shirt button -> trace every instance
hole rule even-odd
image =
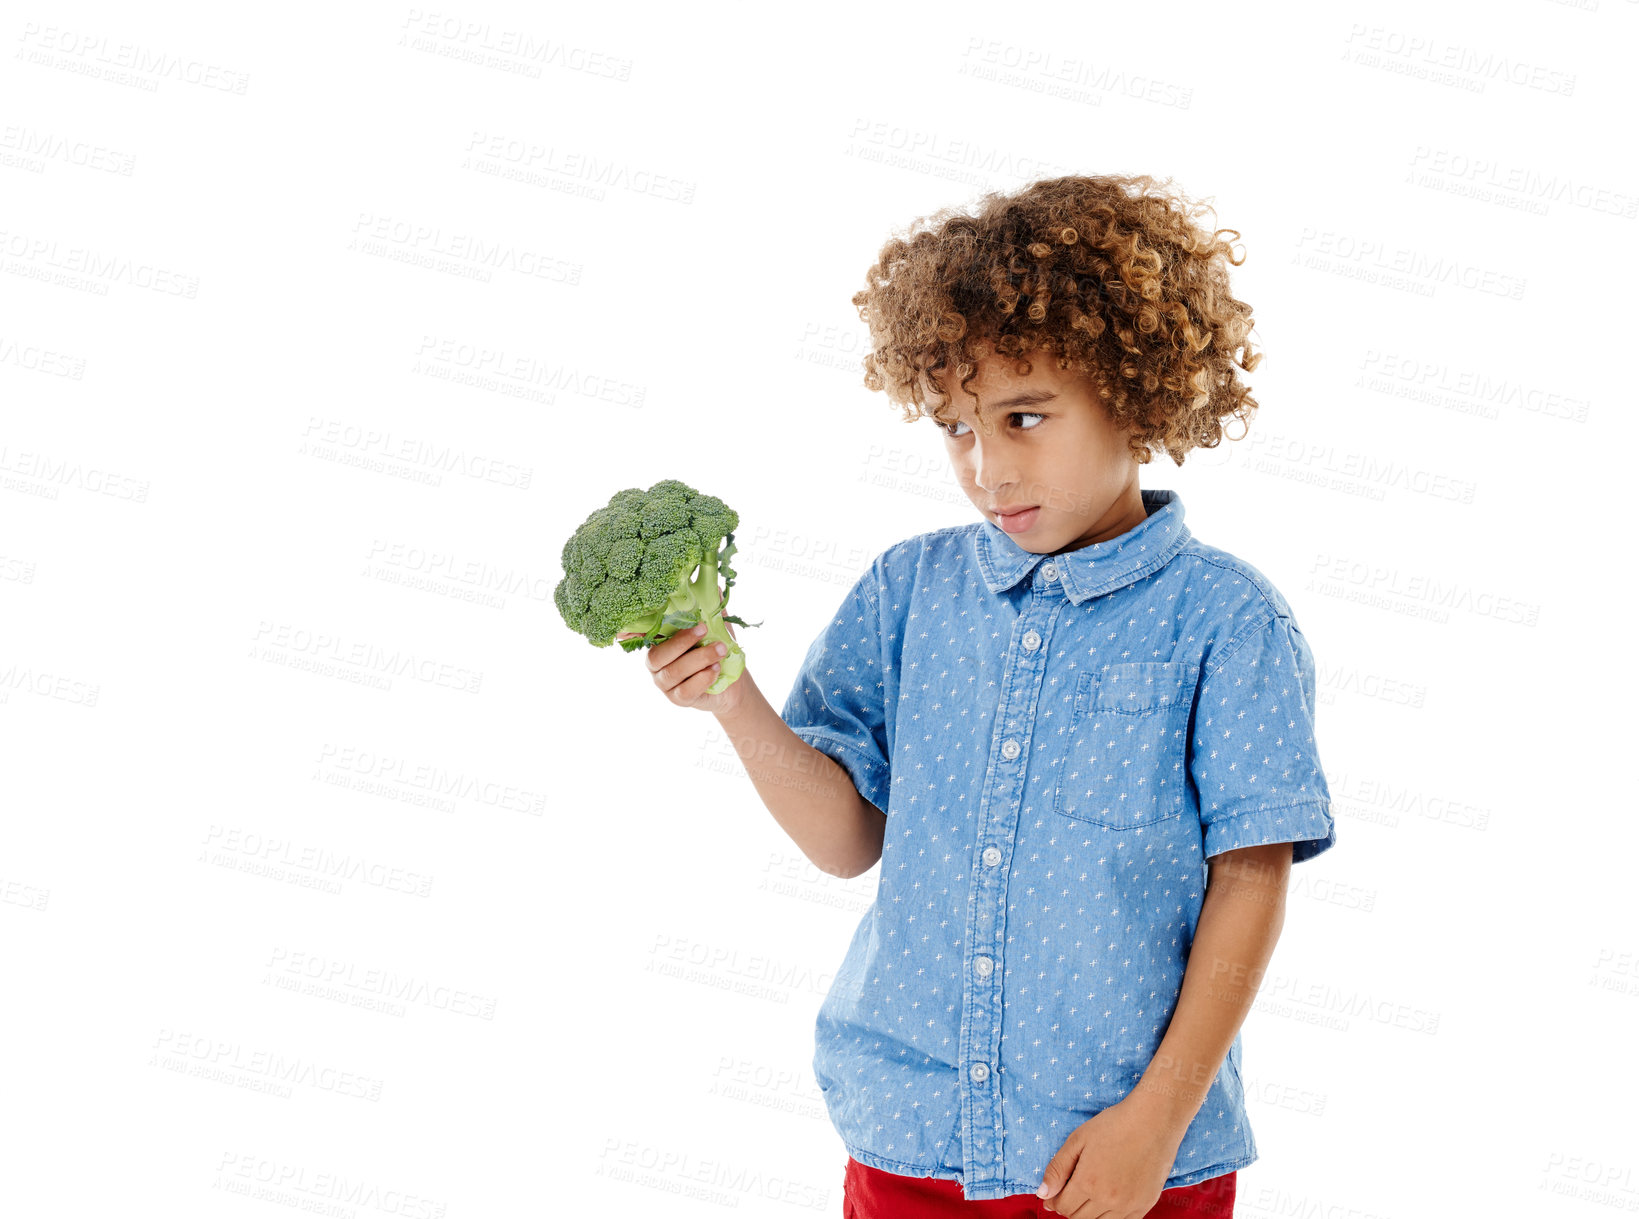
[[[986,848],[982,854],[983,862],[988,866],[994,867],[1000,863],[1002,856],[1000,850],[993,846]]]
[[[1005,759],[1011,760],[1017,757],[1020,751],[1020,747],[1015,740],[1010,738],[1004,742],[1001,752]]]
[[[989,1069],[986,1063],[974,1063],[970,1069],[970,1077],[976,1082],[981,1083],[987,1079],[989,1074]]]
[[[1025,634],[1022,640],[1024,648],[1028,651],[1034,651],[1039,647],[1041,640],[1039,634],[1033,630]]]
[[[1044,579],[1048,582],[1053,582],[1057,577],[1057,571],[1056,564],[1052,563],[1048,563],[1042,568]]]
[[[994,967],[992,958],[985,956],[981,956],[975,959],[974,965],[976,974],[982,978],[988,977],[992,972]]]

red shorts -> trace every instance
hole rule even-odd
[[[992,1219],[1053,1219],[1054,1213],[1044,1209],[1042,1200],[1029,1193],[1005,1198],[973,1201],[965,1199],[957,1180],[902,1176],[864,1165],[850,1156],[845,1171],[843,1198],[843,1219],[942,1219],[947,1216],[988,1216]],[[1237,1174],[1233,1171],[1189,1186],[1165,1189],[1154,1207],[1146,1213],[1146,1219],[1232,1219]]]

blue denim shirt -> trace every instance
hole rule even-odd
[[[1315,743],[1315,660],[1282,594],[1252,565],[1194,538],[1174,491],[1142,491],[1147,520],[1115,539],[1051,556],[1028,553],[989,520],[929,532],[892,546],[872,561],[808,651],[781,716],[800,738],[837,761],[887,820],[875,902],[861,919],[817,1018],[814,1069],[832,1123],[855,1160],[900,1175],[956,1179],[969,1200],[1035,1192],[1048,1162],[1075,1128],[1128,1094],[1151,1061],[1174,1012],[1207,885],[1207,857],[1244,846],[1292,841],[1294,863],[1314,857],[1336,842],[1328,789]],[[1176,1154],[1165,1187],[1189,1185],[1252,1164],[1258,1153],[1244,1105],[1239,1033]]]

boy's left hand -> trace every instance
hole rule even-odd
[[[1159,1200],[1182,1138],[1181,1130],[1176,1138],[1143,1109],[1133,1104],[1130,1096],[1095,1115],[1072,1132],[1045,1169],[1042,1188],[1038,1193],[1044,1208],[1054,1214],[1115,1219],[1141,1219]]]

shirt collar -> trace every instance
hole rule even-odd
[[[1180,550],[1191,535],[1184,525],[1184,505],[1174,490],[1144,490],[1140,493],[1148,517],[1119,537],[1053,555],[1037,554],[1023,549],[1002,529],[987,519],[982,520],[976,547],[980,571],[990,592],[997,595],[1013,587],[1042,561],[1050,559],[1072,605],[1132,583],[1160,568]]]

